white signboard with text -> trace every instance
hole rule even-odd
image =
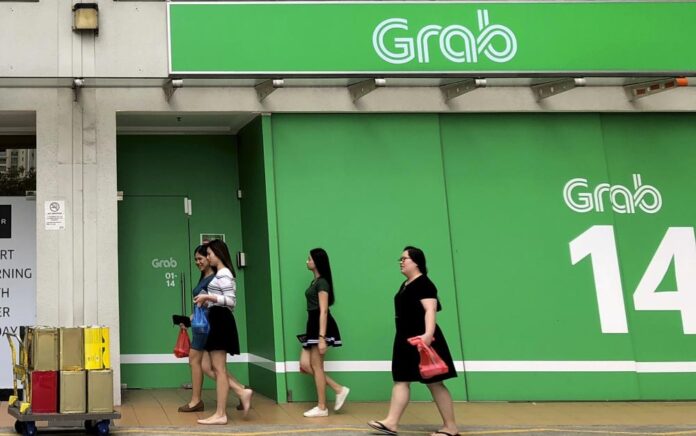
[[[35,278],[36,260],[36,202],[23,197],[0,197],[0,333],[13,333],[19,335],[19,325],[35,325],[36,315]],[[10,350],[6,337],[1,337],[0,342],[0,388],[12,388],[12,364]]]
[[[66,221],[65,212],[65,202],[61,200],[51,200],[45,202],[44,210],[45,220],[45,230],[64,230]]]

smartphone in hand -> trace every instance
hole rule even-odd
[[[187,316],[182,315],[178,315],[174,314],[176,315],[172,315],[172,320],[174,325],[178,325],[183,324],[185,327],[190,328],[191,326],[191,321],[189,317]]]

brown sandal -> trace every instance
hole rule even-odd
[[[195,406],[190,407],[188,403],[178,408],[178,412],[182,412],[186,413],[191,412],[195,412],[204,411],[204,405],[203,401],[199,401]]]

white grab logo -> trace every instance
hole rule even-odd
[[[153,259],[151,263],[152,267],[156,269],[161,268],[176,268],[178,264],[176,260],[172,257],[168,258],[170,259],[156,259],[158,258]]]
[[[650,185],[643,185],[640,174],[633,174],[634,192],[632,193],[630,189],[621,185],[611,185],[607,183],[600,183],[592,190],[588,189],[588,180],[584,178],[574,178],[566,183],[563,190],[563,196],[566,204],[572,211],[583,213],[592,211],[601,212],[605,211],[604,202],[608,199],[614,212],[622,214],[630,214],[635,213],[636,207],[644,212],[652,214],[661,210],[662,200],[660,192],[654,187]]]
[[[515,56],[517,49],[517,42],[514,34],[508,27],[497,24],[489,24],[488,10],[477,10],[480,35],[476,36],[466,27],[455,24],[445,27],[435,24],[426,25],[418,31],[415,38],[406,36],[389,38],[396,51],[390,50],[385,44],[385,40],[391,31],[396,29],[409,31],[407,18],[389,18],[378,24],[373,33],[373,47],[381,59],[393,64],[403,64],[413,61],[417,56],[417,63],[430,63],[429,40],[434,37],[438,37],[440,51],[445,58],[456,63],[477,63],[479,55],[483,53],[489,60],[498,63],[507,62]],[[501,50],[496,50],[491,43],[495,37],[502,38],[505,47]],[[463,41],[463,50],[458,50],[452,45],[455,40]]]

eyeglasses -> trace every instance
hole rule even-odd
[[[404,260],[412,259],[409,257],[400,257],[399,260],[400,263],[406,261]]]

